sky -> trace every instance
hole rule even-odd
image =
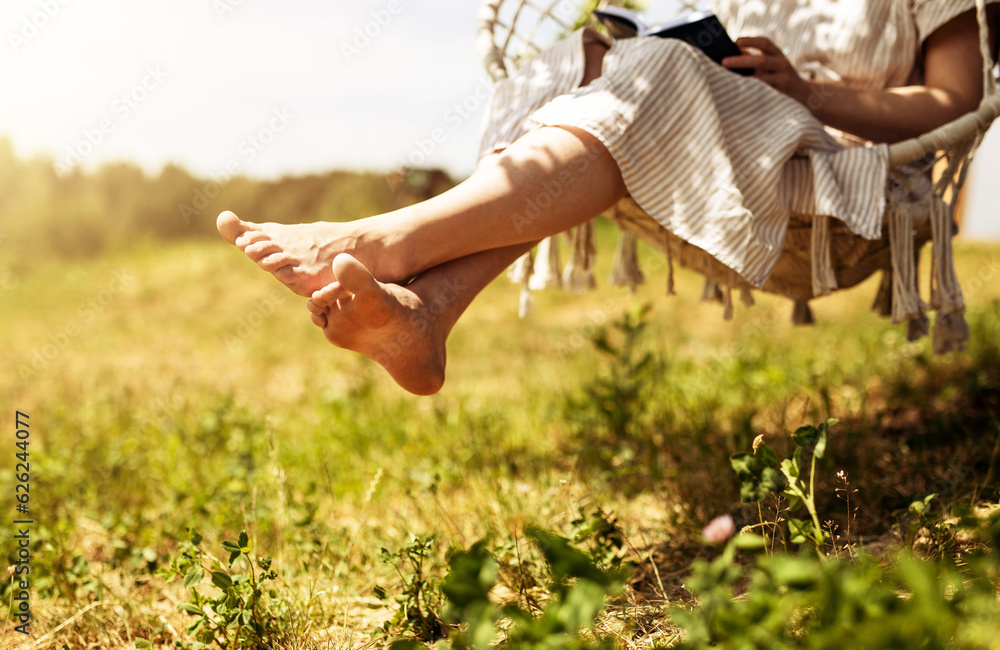
[[[170,161],[206,176],[236,172],[264,178],[339,169],[389,170],[405,165],[443,167],[460,178],[472,170],[478,151],[478,134],[490,84],[475,50],[477,0],[5,0],[0,11],[0,134],[9,137],[20,155],[48,154],[62,171],[81,165],[88,170],[112,160],[129,160],[154,173]],[[1000,134],[993,132],[971,177],[970,224],[967,235],[1000,238],[1000,206],[991,187],[1000,170]],[[649,15],[657,19],[670,10],[669,0],[651,3]]]

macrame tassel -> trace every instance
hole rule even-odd
[[[701,298],[700,297],[701,302],[723,302],[723,294],[718,284],[713,280],[706,277]]]
[[[914,342],[925,336],[927,336],[930,330],[929,324],[929,320],[925,313],[921,313],[918,317],[907,322],[907,341]]]
[[[891,269],[883,269],[880,284],[874,300],[871,309],[883,317],[889,317],[892,313],[892,296],[893,286],[892,273]]]
[[[724,299],[723,303],[724,307],[723,312],[723,317],[725,321],[729,321],[733,319],[734,313],[734,307],[732,297],[732,289],[731,285],[726,285],[724,293]]]
[[[918,290],[913,231],[913,216],[909,206],[894,202],[889,212],[889,233],[891,250],[893,287],[892,294],[892,323],[897,324],[921,317],[923,313]]]
[[[751,307],[755,305],[755,300],[752,292],[750,288],[743,287],[740,291],[740,300],[744,306]]]
[[[645,282],[645,278],[639,267],[637,248],[637,238],[629,232],[621,231],[619,241],[616,250],[611,273],[609,277],[609,283],[613,286],[627,286],[633,293],[637,286]]]
[[[519,318],[524,318],[532,314],[534,309],[533,300],[533,293],[527,284],[523,284],[521,289],[519,303]]]
[[[532,275],[534,255],[532,251],[529,251],[515,261],[508,271],[508,275],[512,282],[521,284],[521,290],[519,304],[519,318],[524,318],[531,314],[533,310],[533,297],[529,285]]]
[[[516,284],[524,284],[528,282],[532,273],[533,263],[533,251],[528,251],[514,262],[508,270],[508,276],[511,281]]]
[[[593,259],[596,251],[593,239],[593,225],[591,220],[574,229],[572,239],[572,252],[570,260],[563,273],[563,283],[566,288],[576,293],[581,293],[586,289],[593,289],[596,285],[593,272]]]
[[[528,285],[531,290],[538,290],[558,288],[562,288],[562,280],[559,270],[561,266],[558,241],[553,237],[549,237],[542,240],[539,245],[533,267],[533,271]]]
[[[674,266],[674,262],[672,252],[669,243],[669,238],[666,242],[666,249],[668,264],[668,272],[666,293],[668,296],[672,296],[676,295],[675,287]]]
[[[829,295],[838,288],[832,262],[831,249],[831,236],[830,217],[823,215],[816,215],[813,219],[811,232],[812,236],[811,249],[812,273],[812,293],[816,297]]]
[[[793,325],[814,325],[815,321],[813,313],[807,300],[796,300],[794,304],[792,319]]]
[[[930,216],[933,236],[930,305],[937,313],[933,339],[933,347],[936,354],[963,349],[969,337],[969,329],[964,317],[965,305],[955,270],[952,247],[953,225],[950,208],[942,201],[936,200],[931,203]]]
[[[947,352],[964,350],[966,341],[970,338],[970,330],[963,314],[945,314],[937,313],[932,341],[934,354],[943,354]]]

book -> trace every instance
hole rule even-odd
[[[647,25],[637,13],[617,7],[610,6],[593,12],[598,21],[605,27],[614,39],[648,36],[680,39],[701,50],[712,60],[719,64],[725,57],[742,55],[742,52],[725,30],[717,16],[710,12],[694,12],[665,23],[652,26]],[[732,69],[739,74],[749,76],[754,74],[753,68]]]

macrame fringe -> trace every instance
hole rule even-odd
[[[521,289],[519,303],[519,318],[525,318],[533,313],[534,309],[533,296],[533,291],[529,288],[527,284],[523,284]]]
[[[932,340],[934,354],[941,354],[953,351],[959,351],[965,349],[966,343],[970,337],[970,329],[963,314],[945,314],[937,313]]]
[[[562,278],[560,274],[561,265],[558,242],[553,236],[544,239],[539,243],[530,278],[527,283],[530,290],[558,289],[562,287]]]
[[[711,279],[706,277],[700,301],[703,302],[714,302],[723,303],[724,301],[723,295],[718,283]]]
[[[888,218],[892,265],[892,322],[896,324],[915,319],[919,319],[923,314],[918,290],[913,227],[913,208],[909,205],[893,200],[890,205]]]
[[[596,249],[594,243],[593,222],[589,221],[573,229],[572,240],[572,254],[563,274],[563,284],[568,290],[578,293],[597,287],[593,272],[593,261]]]
[[[891,269],[883,269],[878,290],[872,304],[871,309],[883,317],[889,317],[892,313],[892,293],[893,282]]]
[[[667,252],[668,268],[668,272],[666,294],[669,296],[675,296],[676,294],[675,287],[674,262],[669,240],[669,238],[666,234],[664,235],[667,239],[665,247]]]
[[[627,231],[621,231],[618,245],[616,249],[611,273],[609,277],[609,283],[613,286],[627,286],[631,292],[634,292],[637,286],[645,283],[645,278],[639,267],[637,250],[638,244],[636,237]]]
[[[937,313],[932,340],[935,354],[963,349],[971,334],[964,316],[965,303],[955,270],[952,246],[954,227],[951,206],[939,198],[931,197],[927,202],[933,243],[929,306],[921,300],[918,285],[918,251],[915,245],[914,218],[921,206],[892,197],[889,202],[887,218],[892,267],[884,271],[871,309],[883,316],[891,316],[894,324],[907,323],[907,340],[914,341],[931,333],[926,310],[934,309]],[[536,253],[530,251],[517,260],[508,272],[511,280],[521,285],[518,316],[525,317],[533,312],[533,290],[563,287],[577,293],[595,287],[594,274],[595,245],[593,223],[588,222],[574,229],[570,236],[572,253],[563,273],[559,273],[560,255],[558,242],[553,238],[542,239]],[[830,217],[814,217],[812,228],[812,288],[814,297],[828,295],[838,289],[832,261],[832,238]],[[638,264],[637,240],[634,234],[622,231],[608,283],[614,286],[628,286],[632,291],[646,280]],[[748,307],[755,303],[751,288],[742,287],[735,276],[724,285],[706,277],[701,297],[702,302],[717,302],[723,304],[723,318],[728,321],[734,317],[733,288],[739,288],[741,302]],[[815,319],[808,300],[795,300],[792,321],[797,325],[812,325]],[[667,295],[675,295],[673,254],[667,241],[668,274]]]
[[[811,233],[812,289],[813,296],[817,297],[829,295],[838,288],[833,266],[831,251],[832,240],[831,235],[830,217],[823,215],[818,215],[813,217]]]
[[[814,325],[815,321],[813,313],[807,300],[796,300],[793,307],[792,321],[794,325]]]
[[[508,271],[508,276],[511,281],[516,284],[524,284],[528,282],[530,278],[533,266],[533,252],[529,251],[517,259]]]
[[[726,322],[732,320],[734,315],[734,307],[732,297],[732,286],[727,284],[724,291],[723,312],[723,318]]]
[[[519,318],[524,318],[530,315],[533,311],[533,299],[532,292],[529,286],[532,274],[534,256],[532,251],[529,251],[515,261],[508,271],[508,275],[512,282],[522,285],[519,302]]]
[[[918,318],[912,319],[907,322],[907,341],[914,342],[928,335],[929,331],[929,319],[925,313],[921,313]]]
[[[937,313],[932,342],[934,351],[937,354],[964,349],[970,335],[968,326],[964,318],[965,304],[954,266],[952,239],[954,231],[951,209],[942,201],[936,200],[931,203],[930,215],[933,241],[932,246],[932,255],[930,305]]]

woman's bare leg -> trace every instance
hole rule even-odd
[[[422,271],[482,251],[536,241],[585,222],[614,204],[626,192],[619,168],[607,149],[590,133],[570,127],[543,127],[525,135],[504,151],[485,160],[468,179],[452,189],[425,202],[382,215],[343,223],[320,223],[297,226],[243,223],[232,212],[224,212],[217,221],[220,233],[296,293],[307,296],[334,280],[330,265],[337,254],[347,252],[360,261],[382,282],[400,282]]]
[[[407,286],[380,283],[359,261],[347,254],[337,255],[332,264],[332,272],[339,280],[316,292],[307,304],[315,324],[322,328],[327,339],[335,345],[361,353],[382,365],[402,388],[420,395],[428,395],[439,391],[444,381],[446,360],[446,339],[458,319],[478,293],[515,260],[535,244],[531,242],[474,254],[437,266],[423,273]]]
[[[624,196],[626,191],[619,168],[609,152],[593,135],[575,128],[545,127],[528,133],[500,154],[489,164],[480,166],[470,178],[452,190],[407,209],[372,218],[370,226],[405,268],[419,271],[478,252],[535,241],[579,225],[603,212]]]
[[[261,224],[240,221],[231,211],[220,214],[217,225],[221,234],[293,291],[306,297],[334,280],[330,265],[338,253],[348,252],[359,260],[382,282],[397,282],[441,263],[479,251],[536,240],[582,222],[601,212],[625,192],[619,170],[604,146],[587,133],[574,129],[542,128],[524,137],[504,152],[485,157],[471,178],[443,195],[425,203],[388,214],[347,223]],[[606,45],[594,31],[584,34],[585,67],[582,87],[601,75]]]

